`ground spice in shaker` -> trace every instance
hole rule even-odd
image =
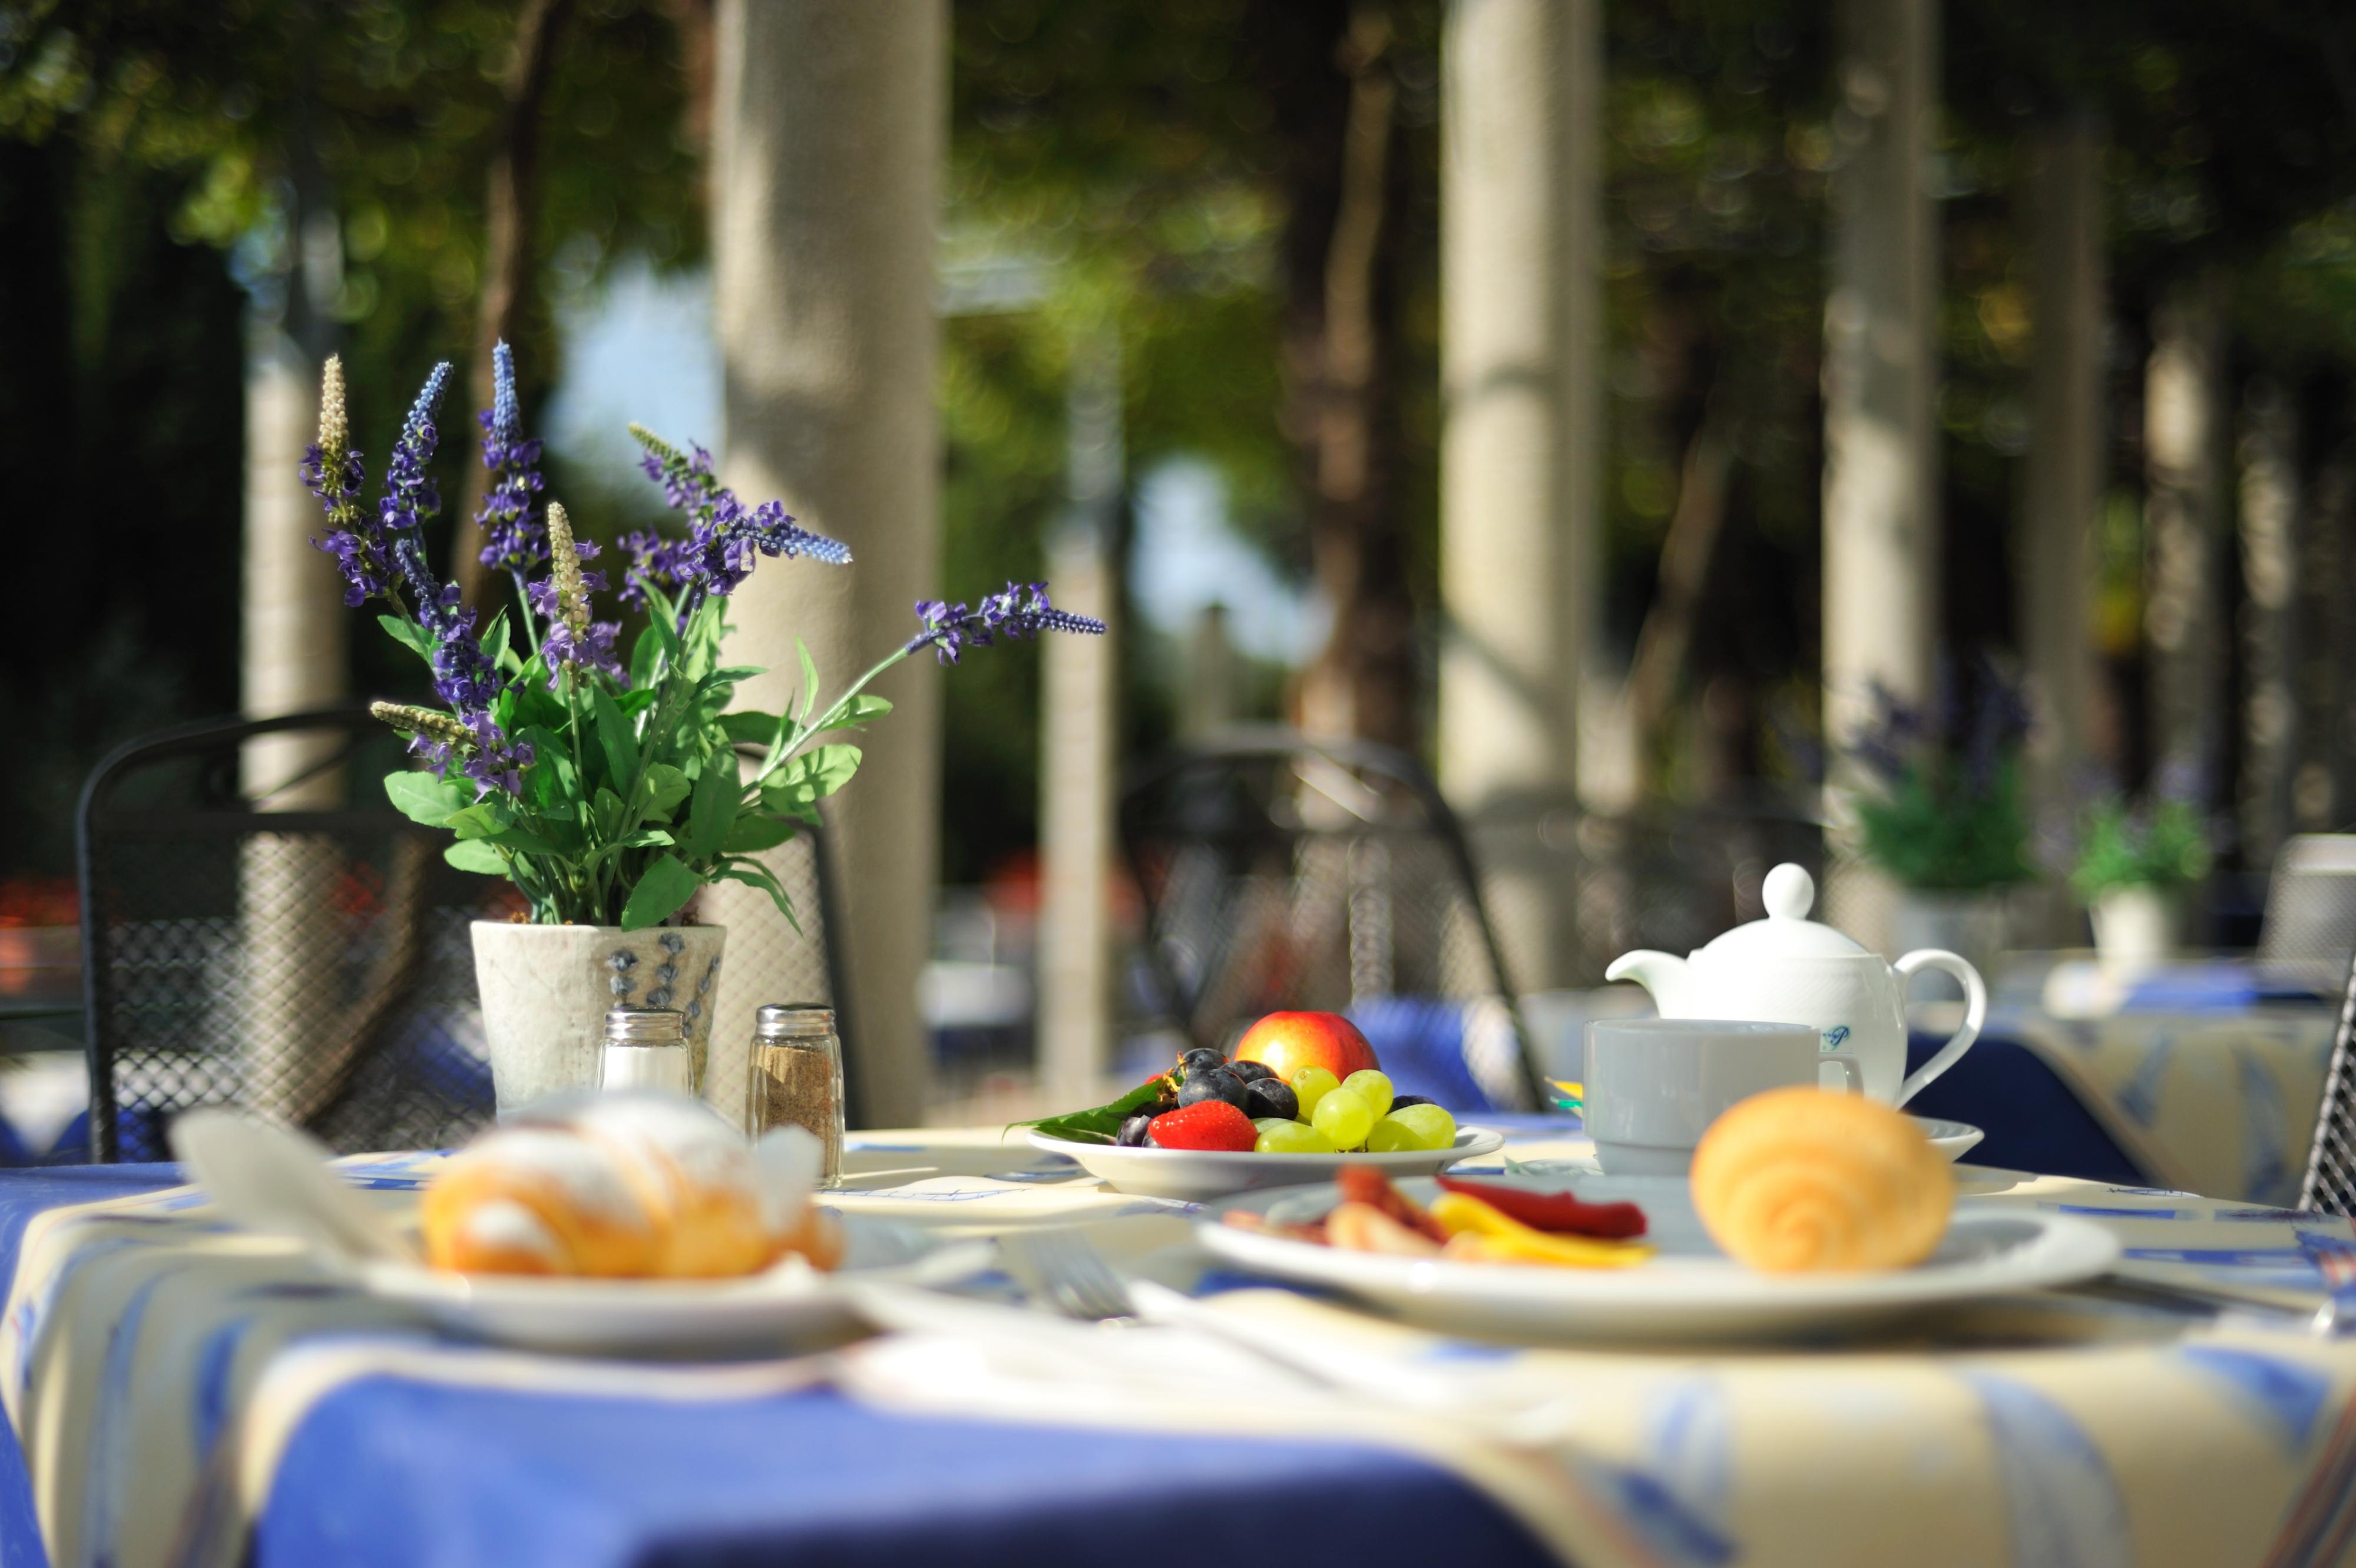
[[[819,1137],[824,1152],[820,1181],[829,1187],[838,1184],[841,1174],[845,1117],[841,1054],[831,1009],[818,1004],[765,1004],[758,1008],[752,1047],[747,1101],[750,1134],[756,1137],[776,1127],[798,1124]]]

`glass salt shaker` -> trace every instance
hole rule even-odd
[[[748,1132],[755,1139],[776,1126],[799,1125],[818,1137],[822,1146],[821,1186],[841,1185],[845,1114],[841,1049],[831,1008],[817,1004],[771,1004],[757,1009],[751,1055],[747,1103]]]
[[[692,1062],[688,1042],[684,1014],[674,1010],[614,1009],[605,1014],[600,1079],[600,1090],[658,1090],[693,1094]]]

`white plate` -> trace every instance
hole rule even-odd
[[[762,1273],[729,1280],[599,1280],[445,1273],[408,1262],[371,1262],[356,1266],[359,1286],[381,1298],[411,1305],[444,1327],[481,1339],[534,1348],[573,1351],[758,1346],[781,1348],[815,1345],[844,1333],[858,1322],[846,1292],[795,1254]],[[936,1248],[929,1237],[906,1226],[872,1218],[839,1215],[847,1240],[843,1272],[916,1283],[946,1283],[991,1266],[991,1252],[986,1245]]]
[[[1242,1193],[1329,1180],[1342,1164],[1373,1165],[1394,1178],[1428,1176],[1463,1159],[1492,1154],[1505,1145],[1503,1133],[1474,1126],[1459,1126],[1454,1144],[1446,1150],[1374,1154],[1265,1154],[1129,1147],[1061,1140],[1033,1130],[1028,1139],[1034,1148],[1068,1157],[1119,1192],[1198,1201]]]
[[[1951,1162],[1959,1160],[1963,1155],[1982,1141],[1987,1136],[1983,1129],[1963,1122],[1912,1115],[1912,1120],[1942,1154]]]
[[[1656,1257],[1626,1269],[1587,1270],[1451,1262],[1344,1251],[1212,1222],[1197,1228],[1200,1243],[1222,1259],[1288,1282],[1341,1289],[1412,1319],[1449,1330],[1523,1337],[1689,1339],[1756,1338],[1854,1328],[1913,1310],[2070,1283],[2100,1274],[2116,1261],[2119,1243],[2104,1228],[2072,1217],[1988,1205],[1959,1205],[1937,1254],[1916,1268],[1877,1274],[1767,1275],[1727,1259],[1703,1231],[1681,1176],[1615,1177],[1561,1173],[1502,1179],[1538,1190],[1572,1190],[1588,1201],[1635,1200],[1645,1209]],[[1298,1192],[1258,1195],[1227,1206],[1299,1223],[1313,1219],[1336,1200],[1330,1186]],[[1418,1202],[1430,1201],[1437,1184],[1420,1179],[1399,1184]]]

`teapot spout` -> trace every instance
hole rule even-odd
[[[1664,1003],[1667,992],[1682,975],[1687,966],[1687,960],[1666,952],[1649,950],[1639,950],[1623,954],[1612,961],[1606,972],[1606,981],[1633,980],[1653,994],[1656,1004]]]

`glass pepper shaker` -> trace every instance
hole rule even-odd
[[[660,1090],[692,1095],[693,1072],[683,1013],[669,1010],[615,1009],[605,1013],[600,1078],[600,1090]]]
[[[831,1008],[815,1004],[771,1004],[757,1008],[751,1056],[747,1098],[748,1132],[755,1139],[774,1128],[789,1124],[801,1126],[818,1137],[822,1146],[821,1186],[839,1186],[841,1176],[845,1116],[841,1049]]]

